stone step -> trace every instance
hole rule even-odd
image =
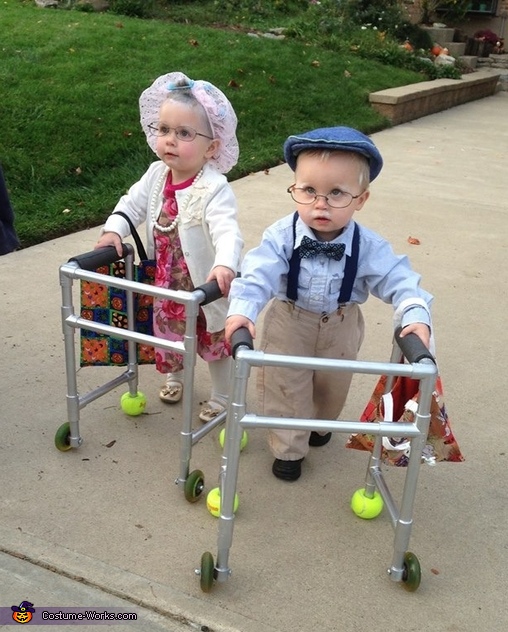
[[[458,58],[464,55],[466,48],[466,44],[459,42],[453,42],[451,41],[444,44],[444,47],[448,49],[450,55],[456,58]]]
[[[431,27],[423,26],[422,28],[428,32],[433,42],[439,44],[444,47],[448,47],[447,44],[449,42],[453,42],[455,32],[455,28],[437,27]]]
[[[469,56],[463,55],[462,55],[458,57],[458,60],[462,62],[466,67],[473,69],[473,70],[477,68],[478,64],[478,57],[470,55]]]

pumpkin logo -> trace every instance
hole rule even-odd
[[[34,612],[35,614],[35,610],[32,603],[28,601],[22,601],[19,606],[11,606],[11,610],[13,611],[12,617],[15,622],[22,624],[28,623],[32,618]]]

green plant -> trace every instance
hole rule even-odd
[[[347,21],[360,26],[368,26],[384,32],[392,33],[406,18],[405,12],[398,0],[377,0],[375,3],[370,0],[344,0],[338,4],[339,10]]]
[[[307,11],[295,18],[290,24],[287,30],[287,35],[307,43],[313,42],[325,48],[341,53],[352,53],[364,59],[371,59],[387,65],[406,69],[420,73],[427,79],[433,79],[446,72],[448,76],[460,77],[460,73],[453,69],[442,70],[434,65],[428,57],[432,43],[427,33],[419,27],[412,25],[403,19],[403,13],[395,0],[382,0],[378,3],[371,3],[364,0],[345,0],[339,3],[335,0],[322,0],[319,4],[311,4]],[[407,38],[414,48],[414,53],[404,49],[401,45]],[[375,22],[364,22],[365,18]]]
[[[110,0],[109,11],[113,13],[132,17],[145,18],[151,18],[155,16],[156,4],[155,0]]]
[[[419,50],[425,50],[427,51],[431,49],[433,44],[433,40],[427,31],[418,25],[408,22],[403,22],[395,28],[393,33],[397,40],[404,42],[409,41],[413,48]]]
[[[471,5],[471,0],[444,0],[439,3],[440,14],[446,20],[453,23],[454,22],[461,21],[465,16]]]
[[[464,18],[471,5],[471,0],[421,0],[421,23],[426,24],[431,24],[435,19],[452,21],[459,21]]]
[[[291,15],[295,12],[304,10],[308,4],[308,0],[215,0],[215,5],[224,13],[228,15],[241,12],[246,12],[252,15],[269,17],[279,14]]]

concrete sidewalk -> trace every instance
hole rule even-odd
[[[466,462],[421,468],[410,547],[422,564],[422,584],[413,594],[387,578],[393,547],[393,530],[386,512],[374,521],[359,521],[348,508],[352,493],[363,484],[368,455],[343,448],[347,436],[336,434],[328,445],[309,454],[301,480],[289,485],[272,477],[264,430],[251,431],[248,448],[242,453],[237,490],[240,498],[230,559],[233,576],[205,595],[194,573],[204,550],[217,554],[217,521],[207,511],[203,500],[189,505],[174,482],[179,470],[180,406],[167,407],[156,397],[161,381],[153,367],[140,367],[140,383],[149,400],[145,416],[129,419],[119,409],[120,388],[81,410],[82,447],[62,454],[54,448],[55,430],[67,420],[65,367],[60,317],[59,266],[75,255],[92,249],[99,231],[89,230],[0,257],[1,384],[0,607],[9,607],[26,599],[39,606],[134,604],[144,616],[141,622],[123,625],[124,629],[260,632],[314,631],[468,632],[505,630],[508,626],[506,605],[508,503],[505,483],[508,460],[504,397],[507,373],[508,254],[506,244],[508,221],[508,92],[494,95],[373,135],[386,163],[358,220],[389,238],[397,253],[407,253],[435,300],[433,309],[438,358],[450,420]],[[264,227],[293,208],[285,189],[293,181],[289,168],[285,165],[235,181],[247,250],[257,244]],[[361,358],[387,362],[390,353],[391,309],[373,298],[363,307],[368,330]],[[217,485],[221,453],[215,431],[194,446],[191,466],[205,471],[207,490]],[[376,379],[354,379],[345,417],[359,418]],[[81,368],[77,380],[83,393],[107,381],[116,371],[108,368]],[[208,374],[203,363],[198,361],[195,391],[196,411],[209,392]],[[385,475],[395,497],[402,491],[404,471],[388,468]],[[420,240],[420,246],[407,243],[410,236]]]

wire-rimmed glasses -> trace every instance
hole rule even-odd
[[[344,208],[349,206],[353,200],[361,196],[363,194],[355,195],[337,188],[329,192],[328,195],[318,194],[313,187],[297,187],[293,185],[286,190],[297,204],[309,205],[315,202],[318,197],[323,197],[328,205],[333,208]]]
[[[173,128],[159,122],[155,122],[148,125],[148,129],[153,136],[163,137],[169,134],[173,131],[177,139],[182,141],[189,142],[193,141],[197,136],[201,136],[213,140],[213,138],[197,131],[193,128],[188,126],[178,126]]]

